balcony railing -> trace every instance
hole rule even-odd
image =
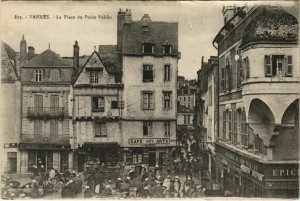
[[[63,107],[28,107],[28,117],[31,118],[62,118],[66,116],[67,116],[67,108]]]
[[[21,137],[21,142],[25,143],[69,143],[69,135],[62,135],[54,134],[56,135],[50,134],[22,134]]]

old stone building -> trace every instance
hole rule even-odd
[[[167,163],[167,159],[171,149],[176,145],[176,121],[177,117],[176,108],[176,101],[177,93],[176,88],[177,80],[177,63],[179,58],[178,41],[178,23],[170,22],[152,21],[149,15],[145,14],[140,21],[132,21],[131,10],[118,12],[118,42],[117,46],[120,56],[122,56],[122,63],[124,91],[124,111],[122,115],[122,141],[125,153],[124,160],[126,164],[145,164],[151,166],[160,165],[160,167],[165,167]]]
[[[121,118],[124,106],[123,97],[122,70],[116,50],[116,46],[99,45],[99,52],[94,51],[87,60],[85,64],[79,69],[72,86],[73,118],[75,144],[74,169],[82,172],[85,162],[92,160],[95,161],[97,160],[105,163],[109,166],[114,166],[123,158],[121,150],[122,143],[121,122]],[[77,42],[74,46],[74,52],[78,53],[74,55],[75,60],[79,58],[79,48]]]
[[[17,64],[18,57],[16,52],[8,45],[2,42],[1,45],[1,110],[1,151],[2,155],[1,160],[1,168],[2,172],[9,173],[15,173],[19,172],[20,168],[20,153],[17,147],[20,140],[21,126],[21,83],[20,78],[18,72],[19,70]]]
[[[18,147],[21,153],[20,172],[30,172],[33,166],[43,166],[47,171],[52,167],[60,171],[66,168],[72,167],[72,156],[70,140],[70,136],[72,136],[72,122],[69,117],[73,116],[70,110],[68,112],[68,98],[70,91],[70,87],[74,69],[63,61],[50,47],[40,54],[36,55],[30,56],[30,52],[26,53],[26,43],[23,38],[21,42],[20,62],[21,66],[22,94],[22,127],[20,143]]]
[[[229,191],[238,196],[257,197],[299,197],[299,176],[298,172],[299,166],[299,64],[298,32],[299,26],[297,18],[284,8],[276,7],[254,6],[256,7],[224,8],[225,23],[215,38],[213,42],[217,46],[219,61],[219,97],[218,108],[220,117],[218,139],[216,143],[217,169],[217,179],[222,185],[223,189]]]

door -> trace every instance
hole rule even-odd
[[[51,95],[50,98],[50,111],[51,113],[58,114],[59,112],[59,96],[57,95]]]
[[[16,173],[17,173],[17,153],[15,152],[8,152],[7,155],[8,153],[7,157],[8,155],[8,164],[7,164],[8,166],[7,173],[11,174]]]
[[[154,152],[149,152],[149,166],[155,166],[156,164],[156,153]]]
[[[83,172],[85,161],[85,155],[83,154],[78,154],[78,172]]]
[[[41,150],[40,150],[36,152],[37,154],[37,167],[39,168],[42,166],[40,165],[44,165],[45,168],[46,166],[46,152]]]
[[[41,115],[43,111],[43,96],[41,95],[35,95],[34,98],[34,102],[35,112]]]
[[[61,160],[61,167],[60,165],[61,169],[61,172],[64,172],[65,169],[68,169],[69,166],[68,161],[69,163],[68,156],[68,152],[61,152],[61,158],[60,156]]]

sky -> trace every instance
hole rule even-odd
[[[72,1],[64,2],[30,2],[2,2],[1,11],[1,40],[11,46],[15,51],[19,52],[21,38],[24,33],[27,42],[27,46],[33,46],[36,53],[40,53],[47,49],[50,42],[50,49],[63,56],[72,56],[74,41],[77,40],[80,47],[80,55],[90,55],[94,50],[94,46],[109,44],[116,44],[117,28],[117,13],[119,8],[126,9],[131,9],[133,21],[140,20],[145,13],[150,15],[151,21],[167,21],[178,22],[179,26],[179,50],[181,53],[181,58],[178,63],[178,74],[184,76],[188,79],[196,79],[197,75],[196,72],[200,69],[202,55],[205,62],[211,56],[217,56],[217,50],[213,47],[212,42],[214,38],[223,25],[222,9],[224,5],[250,5],[254,2],[210,2],[206,1],[174,2],[117,2],[113,1],[97,2],[76,2]],[[112,17],[109,19],[85,19],[85,15],[101,16],[106,15]],[[30,15],[49,15],[50,19],[31,19]],[[73,16],[83,16],[83,19],[64,19],[64,15]],[[287,2],[284,4],[293,5],[295,2]],[[57,19],[58,15],[62,19]]]

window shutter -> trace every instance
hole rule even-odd
[[[225,68],[222,68],[221,71],[221,81],[222,79],[221,84],[221,89],[223,93],[225,90]]]
[[[152,99],[151,103],[152,101],[152,106],[149,108],[154,109],[155,109],[155,93],[153,90],[152,95]]]
[[[141,93],[141,97],[140,95],[141,105],[141,109],[145,108],[143,107],[144,101],[144,95],[142,94],[144,94],[142,90]]]
[[[250,78],[250,65],[248,57],[244,58],[246,59],[246,79]]]
[[[271,55],[265,55],[265,76],[267,77],[271,77],[272,75],[272,67],[271,63],[272,65],[271,59],[272,59]]]
[[[164,100],[165,98],[165,92],[162,92],[162,108],[165,108]]]
[[[170,98],[169,96],[170,100],[170,108],[172,108],[172,92],[170,92]]]
[[[290,56],[285,56],[285,60],[286,68],[285,66],[286,72],[286,76],[292,76],[293,72],[293,65],[292,56],[288,55]]]

